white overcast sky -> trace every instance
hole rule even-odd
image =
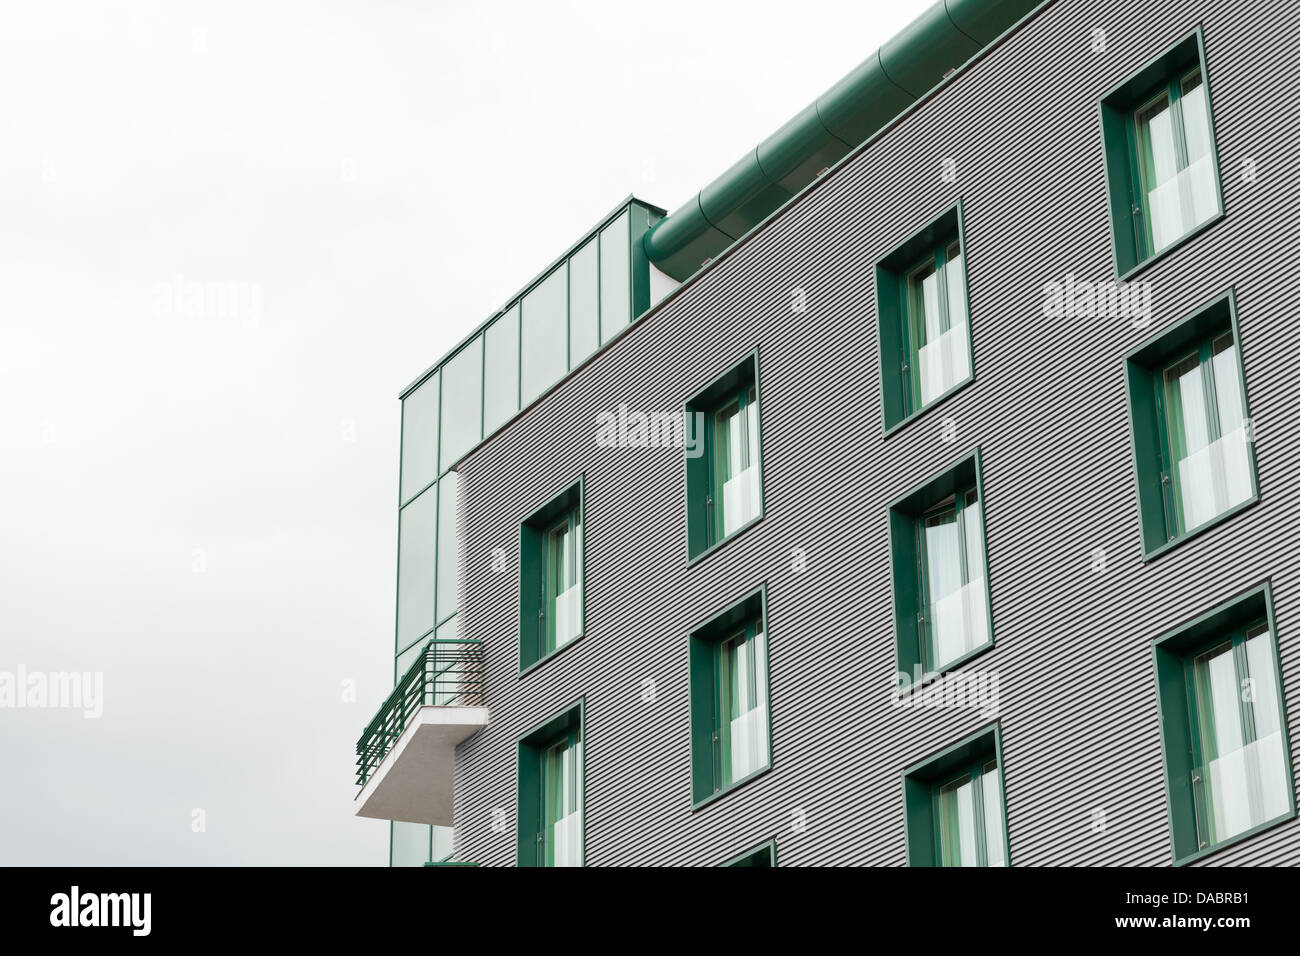
[[[927,2],[580,2],[53,2],[4,4],[0,28],[0,672],[77,670],[104,673],[103,718],[62,710],[0,709],[0,864],[385,864],[388,825],[352,816],[354,742],[392,681],[399,391],[629,193],[672,210],[901,29]],[[240,315],[211,302],[191,316],[160,293],[190,285],[257,296]],[[193,810],[205,811],[206,832],[192,831]],[[356,681],[357,702],[342,700],[347,680]]]

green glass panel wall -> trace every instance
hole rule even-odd
[[[429,378],[404,396],[411,409],[410,426],[403,429],[404,448],[409,442],[409,467],[403,466],[403,501],[456,463],[477,444],[596,351],[649,307],[649,264],[639,243],[647,230],[662,217],[664,211],[635,202],[621,209],[529,287],[457,352],[436,367]],[[439,457],[438,434],[444,443]]]
[[[486,331],[484,337],[485,343],[483,406],[484,432],[490,434],[503,424],[519,410],[519,307],[515,306],[498,318]]]
[[[397,632],[397,649],[404,648],[434,626],[435,572],[435,547],[438,510],[436,485],[410,502],[401,511],[399,523],[399,566]]]
[[[432,826],[432,861],[436,862],[448,859],[453,854],[453,828],[441,826]]]
[[[457,508],[458,478],[451,468],[475,447],[590,356],[649,306],[649,265],[639,244],[643,235],[665,212],[633,201],[605,220],[501,312],[403,397],[400,532],[396,674],[405,674],[436,624],[438,637],[460,636]]]
[[[405,867],[420,866],[429,861],[431,842],[430,826],[426,825],[401,822],[393,822],[391,833],[391,851],[390,864],[395,867]]]
[[[522,310],[521,388],[523,405],[529,404],[566,373],[567,365],[567,267],[561,264],[523,299]]]
[[[632,316],[630,262],[630,218],[626,211],[600,233],[600,254],[601,342],[608,341],[630,323]]]
[[[441,469],[446,470],[481,440],[483,342],[481,335],[454,356],[442,368],[443,387],[449,400],[442,409],[441,424]]]
[[[436,372],[406,396],[402,405],[402,450],[400,488],[401,502],[407,501],[437,477],[439,402],[439,376]]]
[[[569,272],[569,368],[575,367],[599,348],[600,334],[600,293],[598,244],[596,240],[591,240],[570,259]]]
[[[401,678],[413,664],[425,647],[427,640],[418,640],[396,657],[394,681]]]

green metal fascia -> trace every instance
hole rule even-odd
[[[946,8],[953,25],[975,41],[981,48],[993,42],[1009,27],[1029,12],[1035,4],[1017,0],[947,0]]]
[[[793,195],[767,176],[759,161],[756,147],[720,177],[700,192],[698,198],[700,209],[715,231],[727,237],[726,245],[743,235],[764,218],[770,210],[779,207]]]
[[[1033,9],[1043,0],[940,0],[856,68],[681,207],[657,223],[642,239],[647,256],[656,267],[681,282],[760,223],[913,104]]]
[[[880,50],[876,52],[833,86],[816,101],[818,117],[824,127],[848,146],[846,153],[869,138],[876,131],[914,102],[914,98],[888,78],[880,59]]]
[[[946,72],[959,66],[980,50],[981,45],[957,27],[947,11],[946,2],[939,2],[925,11],[901,32],[882,46],[879,51],[880,62],[887,76],[915,100],[943,79]]]
[[[756,154],[764,174],[776,181],[785,192],[792,196],[817,177],[822,170],[832,166],[849,153],[852,144],[827,128],[820,115],[818,105],[814,103],[808,106],[757,147]]]

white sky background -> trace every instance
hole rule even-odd
[[[387,824],[353,817],[355,740],[392,683],[399,391],[629,193],[673,210],[887,40],[929,2],[578,2],[170,2],[7,3],[0,21],[0,671],[103,671],[103,717],[92,721],[71,710],[0,709],[0,864],[386,864]],[[259,297],[255,316],[177,314],[157,298],[160,283],[239,283]],[[206,811],[207,832],[192,832],[193,809]],[[342,701],[342,681],[357,681],[357,702]]]

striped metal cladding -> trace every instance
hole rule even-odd
[[[1169,864],[1171,857],[1151,646],[1153,638],[1254,585],[1271,579],[1292,742],[1300,735],[1300,571],[1293,557],[1300,505],[1294,312],[1300,273],[1263,249],[1293,239],[1299,188],[1287,165],[1300,147],[1300,123],[1279,121],[1278,77],[1292,74],[1300,14],[1289,6],[1264,17],[1242,0],[1059,0],[1041,11],[755,235],[670,297],[620,340],[461,463],[464,636],[484,640],[490,727],[458,749],[455,857],[495,866],[514,863],[517,739],[579,697],[586,699],[585,792],[588,864],[716,864],[775,836],[782,864],[904,864],[903,769],[990,722],[974,710],[913,710],[891,706],[894,647],[886,507],[905,491],[978,447],[981,451],[995,647],[961,669],[997,672],[1012,864]],[[1098,99],[1196,25],[1203,24],[1227,216],[1137,277],[1152,282],[1154,311],[1148,330],[1111,318],[1042,319],[1044,282],[1113,278]],[[1123,356],[1229,288],[1236,289],[1247,390],[1258,428],[1259,504],[1144,565],[1130,449]],[[961,197],[965,224],[976,381],[888,438],[882,436],[873,269],[883,254]],[[613,409],[674,410],[755,348],[760,349],[765,518],[690,568],[686,565],[684,472],[681,451],[596,447],[596,415]],[[773,770],[703,809],[691,812],[686,635],[696,623],[767,584]],[[518,571],[493,572],[494,547],[518,559],[519,522],[539,496],[582,473],[585,481],[586,636],[535,672],[518,677]],[[1205,864],[1300,862],[1300,824],[1295,819],[1207,858]],[[942,158],[956,159],[957,184],[940,181]],[[1107,549],[1107,571],[1089,571],[1093,548]],[[791,312],[792,289],[807,290],[808,312]],[[956,441],[939,440],[942,418],[957,420]],[[1258,162],[1259,182],[1242,181],[1245,160]],[[807,552],[807,570],[792,570],[792,548]],[[1106,30],[1106,53],[1091,47],[1096,28]],[[1105,832],[1092,831],[1096,809],[1105,810]]]

